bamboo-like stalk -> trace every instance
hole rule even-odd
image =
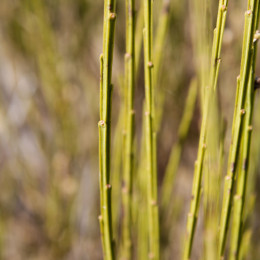
[[[138,166],[137,177],[137,181],[136,185],[138,194],[137,204],[134,205],[134,209],[135,216],[140,216],[138,219],[138,230],[137,235],[138,239],[137,246],[138,259],[143,259],[144,256],[147,256],[147,239],[143,239],[148,237],[148,228],[144,224],[148,216],[148,208],[144,207],[147,205],[147,199],[143,196],[146,196],[147,192],[147,176],[143,175],[147,164],[146,147],[145,148],[146,140],[146,132],[145,128],[146,124],[145,114],[146,108],[146,101],[144,101],[143,108],[143,116],[142,137],[140,157],[140,162]],[[166,36],[167,27],[169,14],[169,4],[168,0],[164,0],[162,12],[162,14],[159,19],[157,27],[157,32],[155,41],[155,45],[154,49],[155,55],[156,72],[153,73],[153,86],[156,87],[162,60],[163,53],[164,43]],[[136,37],[136,72],[138,72],[139,63],[139,55],[141,48],[140,40],[144,37],[140,35],[140,30],[141,24],[143,27],[144,19],[144,14],[143,16],[144,8],[144,3],[143,0],[140,4],[140,8],[137,20]],[[158,109],[162,112],[162,107],[156,107],[156,111]],[[152,167],[156,170],[156,164]],[[157,94],[162,94],[159,90]],[[142,10],[142,16],[139,15]],[[157,118],[158,113],[154,116]],[[154,135],[154,139],[157,137]],[[155,153],[153,157],[156,157]],[[156,151],[156,148],[153,149]]]
[[[148,219],[149,249],[149,257],[153,259],[159,260],[159,218],[158,214],[157,191],[157,181],[156,158],[156,133],[154,127],[154,91],[152,79],[152,70],[153,66],[152,57],[152,43],[153,39],[152,35],[153,7],[153,1],[149,0],[144,0],[144,60],[145,82],[145,119],[146,121],[145,126],[146,140],[145,138],[147,164],[146,164],[148,188],[147,192],[148,198]]]
[[[192,199],[190,209],[188,216],[187,227],[187,238],[185,241],[185,245],[183,259],[190,259],[193,241],[198,214],[200,196],[201,192],[202,173],[206,144],[206,134],[208,117],[208,113],[212,97],[216,89],[219,70],[220,62],[220,56],[223,36],[226,18],[228,0],[220,0],[219,3],[217,23],[214,33],[213,43],[212,50],[211,67],[210,72],[210,81],[208,89],[206,89],[205,97],[205,101],[203,110],[202,121],[200,136],[198,151],[197,159],[195,163],[194,172],[193,186],[192,191]]]
[[[161,194],[161,207],[163,211],[165,211],[171,199],[172,192],[175,178],[183,148],[183,145],[188,133],[190,126],[197,96],[197,82],[194,78],[191,82],[183,113],[181,121],[179,126],[178,133],[177,143],[173,146],[171,151],[169,161],[166,168],[162,185]]]
[[[101,173],[102,161],[101,163],[102,153],[101,154],[102,147],[101,142],[99,142],[99,157],[100,163],[99,161],[100,166],[99,181],[100,198],[101,212],[101,216],[100,214],[99,219],[101,238],[103,250],[105,250],[105,245],[104,230],[104,226],[102,213],[103,197],[103,179],[101,175]],[[100,57],[100,107],[102,107],[102,102],[103,98],[102,93],[103,95],[103,54],[101,54]],[[101,136],[101,126],[100,121],[98,125],[99,127],[99,141],[102,137]],[[102,112],[102,109],[101,110]]]
[[[155,123],[154,121],[155,130],[158,131],[160,130],[162,116],[163,110],[163,105],[165,98],[165,92],[161,90],[158,86],[159,79],[162,66],[163,55],[164,51],[165,43],[170,15],[170,11],[171,7],[170,2],[169,0],[163,0],[161,14],[159,18],[156,33],[154,48],[154,64],[156,64],[154,68],[153,77],[153,82],[156,99],[154,102],[156,107],[155,112]]]
[[[100,83],[101,81],[100,90],[100,120],[98,124],[99,128],[99,153],[100,175],[100,192],[101,214],[99,217],[104,259],[109,260],[114,260],[114,254],[112,228],[111,203],[111,194],[110,173],[110,154],[111,108],[111,103],[112,85],[111,81],[112,73],[113,51],[115,22],[116,17],[115,10],[115,0],[105,0],[104,5],[104,16],[103,53],[101,56],[101,76]]]
[[[246,194],[247,184],[247,180],[249,165],[250,147],[251,143],[252,123],[254,104],[255,88],[255,69],[256,63],[257,45],[258,39],[254,37],[253,44],[250,71],[247,89],[246,98],[246,113],[244,122],[243,127],[243,135],[242,139],[243,143],[242,156],[242,169],[238,172],[237,181],[237,189],[236,194],[234,197],[234,210],[233,217],[231,246],[230,255],[229,259],[234,260],[240,259],[240,247],[243,234],[242,230],[243,228],[243,221],[244,209]],[[259,8],[259,0],[256,4],[256,13],[254,25],[255,23],[255,29],[258,27]]]
[[[259,259],[259,254],[258,239],[251,239],[257,236],[257,232],[254,225],[252,225],[255,219],[255,214],[257,211],[257,197],[258,189],[257,184],[256,186],[259,170],[259,165],[260,143],[259,129],[260,123],[260,119],[257,112],[255,112],[253,116],[254,117],[253,124],[252,140],[251,144],[250,153],[250,162],[246,191],[246,197],[243,216],[243,220],[242,235],[240,243],[239,255],[239,259]],[[255,92],[255,99],[256,103],[254,108],[254,112],[255,111],[259,111],[260,105],[258,98],[258,94]],[[260,81],[258,77],[255,80],[255,88],[257,92],[258,90]],[[255,36],[259,39],[260,35],[259,30]]]
[[[241,66],[240,73],[240,80],[238,81],[236,107],[234,115],[232,130],[232,139],[229,154],[229,160],[227,174],[225,178],[225,182],[223,199],[221,216],[220,229],[219,253],[219,257],[223,258],[224,256],[226,241],[229,225],[230,216],[232,205],[233,192],[235,180],[235,174],[238,163],[238,158],[242,133],[242,129],[243,123],[245,116],[244,116],[247,111],[245,109],[245,102],[246,90],[248,85],[250,69],[251,59],[251,52],[253,40],[254,28],[254,21],[259,0],[248,0],[248,9],[245,14],[245,25],[242,52]]]
[[[244,207],[246,190],[249,159],[250,147],[250,143],[252,127],[251,122],[252,124],[252,113],[254,100],[252,88],[250,85],[252,85],[252,76],[250,76],[249,87],[247,91],[246,104],[246,109],[247,113],[243,127],[243,136],[240,141],[244,143],[240,145],[242,152],[242,167],[240,167],[237,173],[237,190],[234,196],[234,209],[233,214],[232,233],[231,244],[230,255],[229,259],[239,259],[240,245],[242,237],[243,219]]]
[[[125,134],[126,136],[124,154],[124,166],[123,185],[122,189],[123,209],[124,214],[123,217],[123,245],[122,254],[124,259],[131,259],[131,217],[132,185],[133,163],[133,150],[134,128],[134,93],[135,71],[135,32],[134,28],[135,4],[135,0],[125,0],[126,10],[126,43],[125,66],[125,109],[126,116],[125,121]]]
[[[260,121],[257,112],[253,115],[254,119],[252,124],[253,126],[252,139],[250,151],[250,162],[247,180],[246,195],[243,217],[242,237],[241,238],[239,252],[239,259],[259,259],[258,240],[252,238],[255,231],[253,223],[255,218],[256,209],[257,205],[257,195],[258,189],[256,185],[259,171],[259,164],[260,144],[259,131]],[[255,92],[255,99],[256,103],[253,111],[259,111],[260,105],[258,98],[258,94]],[[255,79],[255,91],[258,91],[260,81],[258,76]],[[255,39],[260,39],[260,34],[258,30],[255,35]]]

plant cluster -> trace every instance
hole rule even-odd
[[[124,112],[121,121],[122,141],[116,144],[117,155],[122,154],[119,160],[123,170],[122,181],[116,182],[117,196],[122,192],[122,227],[115,231],[121,238],[115,248],[112,240],[112,223],[111,211],[106,222],[107,230],[101,225],[101,237],[108,237],[107,241],[103,242],[104,259],[132,259],[137,252],[137,259],[161,259],[168,242],[162,240],[162,235],[167,237],[167,226],[174,225],[174,205],[171,199],[174,192],[174,184],[183,148],[192,119],[198,88],[201,94],[200,98],[201,122],[197,156],[195,161],[190,209],[187,219],[187,229],[183,249],[182,259],[187,260],[191,259],[195,235],[201,204],[201,197],[203,197],[205,232],[205,250],[202,259],[243,259],[247,251],[242,249],[246,239],[245,225],[247,180],[249,167],[253,112],[256,87],[255,72],[257,52],[257,44],[259,36],[258,27],[260,9],[258,0],[249,0],[245,16],[240,72],[238,77],[229,156],[226,177],[222,173],[225,159],[224,142],[226,129],[221,109],[219,105],[218,84],[221,60],[221,53],[227,18],[228,0],[219,0],[216,22],[212,41],[207,35],[211,28],[202,24],[207,21],[206,14],[211,5],[202,0],[196,1],[194,13],[197,27],[203,29],[202,37],[194,36],[194,47],[199,58],[204,59],[198,66],[196,76],[191,83],[180,125],[177,131],[177,142],[173,147],[163,178],[162,187],[158,194],[158,166],[157,162],[158,154],[157,135],[161,128],[161,120],[165,95],[160,86],[160,80],[164,74],[161,66],[168,27],[168,21],[171,14],[171,2],[165,0],[162,4],[162,11],[158,19],[155,44],[153,44],[154,16],[153,1],[145,0],[140,3],[139,12],[135,12],[135,1],[125,0],[126,31],[125,77],[123,82]],[[140,38],[143,38],[144,89],[145,97],[143,103],[141,153],[138,160],[135,144],[134,125],[134,95],[140,59]],[[109,171],[109,161],[103,166],[102,161],[111,159],[110,132],[105,136],[100,133],[100,151],[101,215],[103,220],[104,209],[111,209],[111,197],[104,202],[104,195],[111,186],[108,175]],[[111,8],[115,4],[109,2],[105,3],[104,32],[104,51],[109,59],[107,68],[112,71],[112,54],[113,36],[107,23],[111,20]],[[101,75],[101,122],[107,127],[111,119],[102,117],[104,107],[110,111],[112,103],[107,107],[108,102],[111,102],[111,73],[109,80],[106,80],[107,74],[103,68]],[[228,230],[232,229],[229,249],[227,254]],[[223,193],[222,206],[220,202],[223,182],[225,182]],[[139,26],[135,26],[136,13],[138,13]],[[232,225],[230,221],[232,208],[234,207]],[[202,9],[202,18],[197,17]],[[109,253],[117,248],[113,255]],[[139,215],[140,207],[144,208]],[[135,236],[138,242],[134,244]],[[120,165],[116,170],[120,172]],[[112,197],[117,201],[119,197]]]

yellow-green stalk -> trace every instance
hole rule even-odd
[[[249,81],[252,49],[253,43],[254,34],[256,9],[258,5],[259,0],[248,0],[248,9],[245,14],[245,22],[243,43],[240,76],[237,87],[237,95],[235,107],[236,107],[233,119],[232,133],[227,174],[225,178],[225,182],[223,199],[221,216],[220,227],[219,255],[220,259],[224,257],[227,236],[229,225],[230,216],[232,205],[233,194],[235,179],[235,175],[238,164],[238,159],[242,134],[242,128],[245,114],[249,112],[245,110],[245,103],[247,88]]]
[[[103,255],[105,260],[111,260],[115,259],[114,254],[112,228],[111,199],[111,189],[112,187],[110,183],[110,165],[111,157],[110,148],[111,126],[111,105],[112,85],[111,81],[112,73],[113,51],[115,22],[116,17],[115,10],[115,0],[105,0],[104,5],[104,16],[103,53],[100,60],[101,67],[100,90],[100,120],[98,124],[99,128],[99,146],[100,182],[100,192],[101,214],[99,217],[101,234],[103,249]]]
[[[126,43],[125,66],[125,132],[125,138],[124,159],[124,165],[123,184],[122,191],[123,213],[123,244],[122,255],[124,259],[132,259],[131,248],[131,217],[132,195],[132,186],[133,164],[133,151],[134,129],[134,93],[135,71],[135,32],[134,28],[135,4],[135,0],[125,0],[126,10]]]
[[[146,157],[147,185],[148,184],[147,194],[148,200],[148,217],[149,257],[152,259],[159,260],[159,218],[158,213],[157,190],[157,180],[156,157],[156,134],[154,126],[154,89],[152,79],[152,71],[153,67],[152,54],[152,43],[153,39],[152,35],[153,17],[153,1],[149,0],[144,0],[144,60],[145,82],[145,135]]]
[[[212,98],[216,88],[219,70],[220,62],[220,56],[223,36],[226,18],[228,0],[220,0],[219,3],[217,23],[214,33],[210,73],[210,79],[209,86],[205,90],[205,94],[203,110],[202,121],[200,136],[197,159],[195,163],[194,172],[194,176],[192,192],[192,199],[190,209],[188,216],[187,227],[187,237],[185,241],[185,245],[183,257],[184,260],[190,259],[193,241],[195,230],[198,214],[199,205],[201,190],[202,175],[204,158],[206,146],[206,135],[208,119],[208,113],[210,106]]]
[[[256,32],[253,42],[253,46],[251,52],[251,60],[249,77],[246,95],[245,106],[246,113],[245,118],[243,125],[241,142],[240,146],[243,147],[241,155],[242,159],[242,166],[239,170],[237,174],[237,188],[236,193],[234,197],[234,208],[233,215],[232,234],[230,254],[229,259],[234,260],[240,259],[240,250],[243,233],[244,224],[243,221],[245,201],[246,195],[247,183],[249,164],[250,153],[251,139],[251,135],[253,127],[252,124],[253,111],[254,107],[255,85],[255,71],[257,48],[257,44],[259,35]],[[254,26],[255,26],[254,32],[258,26],[259,8],[259,2],[258,0],[255,7],[256,11]]]
[[[257,218],[255,214],[257,209],[257,194],[258,190],[257,185],[257,179],[259,171],[259,164],[260,144],[259,131],[260,121],[257,113],[254,113],[253,117],[254,117],[253,123],[252,139],[250,157],[250,162],[248,176],[246,191],[246,197],[243,216],[243,222],[242,235],[240,244],[239,255],[239,259],[259,259],[258,239],[252,239],[253,232],[256,238],[257,234],[255,230],[254,219],[256,222],[258,218]],[[255,100],[256,102],[254,110],[259,112],[260,106],[257,92],[255,95]],[[256,78],[255,92],[259,88],[260,84],[259,78]],[[258,38],[260,35],[258,31]],[[249,223],[249,225],[246,224]]]

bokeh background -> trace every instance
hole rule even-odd
[[[83,0],[1,0],[0,5],[0,259],[9,260],[55,260],[59,259],[92,260],[103,259],[98,225],[99,205],[98,176],[98,130],[97,125],[99,118],[99,56],[102,50],[103,1]],[[212,29],[215,22],[217,7],[215,1],[184,1],[171,0],[170,17],[163,51],[158,87],[165,94],[161,126],[158,135],[158,179],[161,184],[172,145],[177,141],[177,133],[191,79],[197,76],[201,85],[203,69],[207,70],[207,56],[210,49],[202,48],[203,38],[210,43],[212,39]],[[223,43],[222,60],[219,81],[218,101],[220,113],[227,125],[226,130],[224,151],[226,159],[230,142],[232,120],[236,86],[236,78],[239,73],[245,8],[247,1],[237,0],[230,3]],[[165,259],[179,259],[190,199],[194,161],[196,157],[201,116],[199,99],[195,109],[188,137],[185,143],[176,179],[174,196],[179,199],[178,214],[174,217],[170,228],[171,238],[166,247]],[[259,93],[256,97],[255,121],[252,152],[252,186],[249,190],[253,201],[248,224],[252,231],[252,249],[248,259],[260,259],[259,238],[260,232],[259,211],[260,207],[259,186],[260,179],[258,165],[260,144]],[[125,35],[124,1],[118,0],[113,72],[112,145],[116,139],[116,128],[122,101],[122,86],[124,70]],[[140,151],[142,127],[142,106],[144,97],[143,74],[143,63],[141,54],[135,93],[136,119],[136,148]],[[194,259],[200,259],[202,247],[203,225],[201,219],[196,236]],[[158,20],[160,19],[163,1],[154,1],[154,32],[156,36]],[[256,74],[260,75],[258,54],[258,62]],[[138,11],[141,4],[137,1],[136,6]]]

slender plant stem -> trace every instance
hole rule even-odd
[[[223,199],[221,216],[220,229],[219,256],[221,260],[224,256],[226,241],[229,225],[230,216],[232,205],[233,192],[235,180],[235,174],[238,163],[238,158],[240,146],[242,135],[242,127],[246,112],[245,107],[245,102],[246,90],[248,85],[250,69],[251,59],[251,53],[254,34],[254,21],[259,0],[248,0],[248,9],[245,14],[245,25],[242,52],[241,66],[240,73],[240,80],[238,81],[236,107],[233,119],[232,134],[232,139],[229,154],[228,172],[225,178],[225,182]]]
[[[152,70],[153,66],[152,57],[152,32],[153,10],[153,1],[149,0],[144,0],[144,60],[145,82],[145,105],[146,109],[145,114],[146,125],[145,123],[146,143],[147,171],[148,188],[147,192],[148,198],[148,219],[149,249],[149,258],[159,260],[159,218],[158,214],[157,191],[157,181],[156,158],[156,133],[154,130],[154,91],[152,81]]]
[[[99,153],[100,175],[100,192],[101,214],[99,217],[103,249],[103,255],[105,260],[113,260],[114,256],[112,226],[111,199],[110,169],[110,160],[111,154],[110,154],[111,108],[112,84],[111,84],[113,56],[114,34],[116,14],[115,13],[115,0],[105,0],[104,5],[104,16],[103,53],[101,57],[100,102],[100,120],[98,124],[99,128]]]
[[[134,129],[134,93],[135,71],[135,37],[134,22],[135,10],[134,12],[135,4],[134,0],[125,0],[126,10],[126,43],[125,66],[125,109],[126,114],[125,121],[125,130],[126,137],[124,153],[124,165],[123,186],[122,190],[123,198],[123,213],[124,211],[123,220],[123,250],[122,254],[124,259],[131,259],[131,216],[132,186],[133,164],[133,151]]]
[[[187,227],[187,238],[185,241],[185,245],[183,259],[190,259],[193,241],[196,225],[198,214],[201,188],[203,165],[204,158],[206,146],[206,133],[208,117],[208,113],[210,104],[217,85],[217,81],[218,77],[220,62],[220,56],[223,36],[226,18],[228,0],[220,0],[219,3],[217,23],[214,33],[212,52],[209,87],[206,91],[205,96],[205,100],[202,118],[202,122],[200,136],[198,151],[197,159],[195,163],[194,174],[193,186],[192,191],[192,199],[190,209],[188,216]]]
[[[146,127],[147,121],[144,119],[142,129],[142,137],[140,158],[140,162],[138,168],[137,178],[138,196],[138,204],[134,204],[135,215],[143,216],[138,218],[138,259],[143,259],[144,255],[147,255],[147,239],[144,239],[144,237],[148,238],[147,231],[148,233],[148,228],[143,224],[148,216],[148,208],[144,208],[144,206],[142,206],[142,213],[140,213],[140,205],[146,205],[147,205],[147,201],[144,196],[146,196],[147,192],[147,178],[150,178],[143,175],[147,164],[146,147]],[[161,63],[164,43],[166,36],[166,28],[168,23],[166,17],[170,16],[169,15],[169,4],[168,0],[165,0],[163,6],[163,10],[159,20],[155,43],[155,56],[156,72],[153,73],[153,86],[156,86],[156,77],[158,80],[159,70]],[[144,21],[144,0],[140,4],[140,8],[137,20],[136,33],[136,49],[136,73],[138,71],[140,56],[141,46],[140,42],[143,38],[143,30],[141,36],[140,32],[140,28],[143,27]],[[143,118],[146,118],[146,105],[146,100],[143,105]],[[156,175],[156,161],[154,158],[152,161],[154,162],[153,169],[155,169],[154,175]],[[156,145],[156,134],[153,134],[153,141],[155,147]],[[153,155],[156,159],[156,148],[153,148],[154,151]],[[162,111],[161,107],[155,107],[161,111]],[[163,93],[158,91],[160,95]],[[142,16],[140,15],[142,11]],[[158,114],[157,112],[155,118]],[[157,77],[154,75],[157,74]],[[154,119],[153,122],[154,125]]]
[[[254,90],[255,82],[255,68],[256,64],[257,44],[257,38],[254,38],[253,43],[250,71],[247,89],[245,105],[246,107],[246,113],[244,122],[243,127],[243,135],[242,139],[243,143],[242,158],[242,169],[238,172],[237,181],[237,189],[236,194],[234,197],[234,207],[232,231],[232,235],[230,255],[230,260],[238,260],[240,256],[240,247],[242,239],[243,233],[242,231],[243,227],[243,220],[245,200],[246,196],[247,180],[249,164],[250,149],[251,141],[252,127],[252,123],[254,104],[255,88]],[[255,31],[258,25],[259,9],[259,0],[256,4],[255,27]]]
[[[102,159],[102,146],[100,141],[99,143],[99,168],[100,166],[99,181],[100,198],[101,212],[101,216],[100,214],[99,219],[101,238],[103,250],[105,250],[105,245],[104,230],[104,226],[102,213],[103,197],[103,179],[101,173],[101,169],[103,164]],[[103,93],[103,54],[101,54],[100,57],[100,108],[102,107]],[[100,121],[98,125],[99,127],[99,140],[101,140],[102,136],[101,131],[101,126]],[[103,109],[99,110],[102,111],[102,110]]]

